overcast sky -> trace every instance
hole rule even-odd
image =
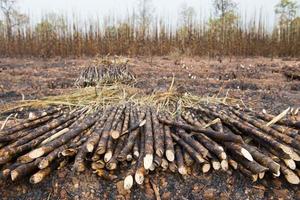
[[[78,17],[82,19],[91,19],[97,17],[101,17],[109,15],[113,15],[117,17],[121,17],[124,16],[134,8],[137,4],[137,0],[19,0],[19,5],[20,9],[35,19],[38,19],[42,15],[49,12],[60,12],[71,17],[75,14]],[[212,13],[212,4],[213,0],[152,0],[154,7],[155,7],[157,16],[163,17],[174,22],[178,15],[179,8],[185,3],[186,5],[194,7],[198,16],[207,17]],[[274,12],[274,7],[280,0],[235,0],[239,6],[239,12],[244,14],[241,16],[253,16],[256,12],[257,16],[261,8],[262,9],[264,16],[263,16],[269,24],[273,24],[275,19]],[[296,1],[300,4],[300,0]]]

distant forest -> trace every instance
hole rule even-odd
[[[62,15],[55,13],[48,13],[34,25],[30,22],[30,18],[17,9],[18,0],[0,0],[0,57],[10,56],[15,57],[29,56],[49,58],[58,56],[63,57],[76,56],[74,57],[104,55],[117,55],[134,56],[138,55],[153,56],[169,55],[206,56],[212,57],[221,56],[242,56],[247,57],[254,56],[277,57],[300,57],[300,18],[298,14],[299,6],[295,0],[280,0],[274,9],[277,19],[271,31],[263,19],[264,12],[259,14],[259,19],[254,15],[250,21],[245,22],[237,11],[239,5],[230,0],[212,0],[211,2],[214,7],[214,15],[207,20],[200,20],[197,16],[194,7],[182,6],[179,11],[180,16],[176,27],[154,15],[155,8],[150,0],[138,0],[138,7],[123,20],[108,17],[90,22],[85,22],[83,26],[75,22],[70,23],[68,19]]]

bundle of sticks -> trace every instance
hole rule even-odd
[[[287,66],[283,68],[283,74],[290,80],[300,80],[300,73],[299,66],[297,66],[291,67]]]
[[[135,75],[129,70],[129,66],[128,67],[127,63],[113,63],[103,64],[93,63],[91,64],[87,67],[83,69],[78,79],[76,80],[75,85],[79,87],[84,87],[95,86],[98,84],[112,84],[117,82],[127,84],[132,82],[135,81]]]
[[[202,105],[192,108],[186,108],[174,116],[165,111],[157,111],[155,107],[127,103],[123,105],[110,106],[106,108],[90,109],[49,108],[39,113],[30,114],[29,118],[0,132],[0,161],[2,178],[14,181],[30,176],[29,183],[36,184],[42,181],[56,169],[61,169],[70,163],[75,173],[81,173],[88,169],[92,169],[94,173],[107,180],[124,179],[124,188],[129,189],[135,185],[143,185],[146,175],[161,170],[169,170],[185,176],[197,172],[206,173],[213,170],[236,170],[248,177],[253,181],[263,179],[267,174],[276,178],[282,175],[290,184],[299,184],[300,139],[299,134],[300,122],[290,118],[278,120],[276,124],[266,126],[267,122],[273,119],[273,115],[253,111],[225,105]],[[124,171],[123,175],[116,173]]]

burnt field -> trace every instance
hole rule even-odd
[[[137,80],[135,86],[148,92],[167,89],[171,83],[173,76],[175,77],[175,86],[180,93],[188,92],[203,96],[231,97],[242,100],[245,104],[258,110],[265,109],[275,114],[279,113],[290,106],[300,107],[300,79],[295,75],[300,67],[300,62],[295,60],[286,61],[279,59],[272,60],[263,58],[225,60],[221,63],[215,60],[196,58],[184,58],[180,59],[169,57],[139,57],[129,59],[132,71],[136,74]],[[40,184],[32,186],[26,181],[13,182],[0,181],[1,199],[80,199],[84,198],[95,199],[123,199],[127,198],[142,199],[146,198],[155,199],[153,185],[158,186],[161,199],[214,199],[218,198],[225,199],[300,199],[299,186],[291,186],[282,178],[276,180],[269,178],[252,183],[250,179],[235,171],[221,172],[210,172],[206,174],[194,174],[185,178],[166,172],[156,173],[150,176],[150,182],[141,188],[135,187],[129,192],[122,190],[118,178],[114,183],[100,178],[88,171],[75,176],[69,165],[68,167],[54,172],[47,180]],[[82,68],[90,60],[86,59],[56,59],[48,60],[26,59],[5,59],[0,59],[0,107],[6,103],[18,100],[39,98],[50,95],[56,95],[66,93],[74,87],[74,83]],[[118,175],[123,175],[121,171]],[[290,75],[290,71],[294,72]]]

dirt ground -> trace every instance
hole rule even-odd
[[[130,59],[131,69],[137,76],[137,87],[150,91],[168,88],[175,75],[175,85],[180,92],[188,92],[199,95],[237,98],[241,100],[247,105],[257,109],[265,109],[276,114],[290,106],[300,106],[300,81],[285,77],[284,70],[287,65],[300,70],[300,61],[294,60],[284,61],[280,59],[255,58],[247,59],[243,58],[225,59],[221,64],[216,60],[212,60],[200,58],[160,57],[138,57]],[[195,174],[186,178],[166,172],[155,173],[150,175],[150,181],[159,187],[161,199],[300,199],[299,186],[291,186],[282,179],[275,180],[270,177],[264,180],[254,183],[236,171],[223,172],[219,171],[206,174]],[[31,59],[22,59],[2,58],[0,62],[0,106],[6,103],[18,100],[39,98],[48,95],[55,95],[67,92],[73,88],[73,84],[80,71],[90,59],[53,59],[49,60]],[[150,186],[135,187],[129,194],[119,189],[120,180],[106,181],[88,171],[83,174],[74,175],[70,167],[54,172],[46,181],[38,185],[30,185],[26,180],[14,183],[8,181],[0,180],[0,199],[123,199],[127,198],[136,199],[155,199],[154,193]],[[122,178],[122,172],[117,175]]]

